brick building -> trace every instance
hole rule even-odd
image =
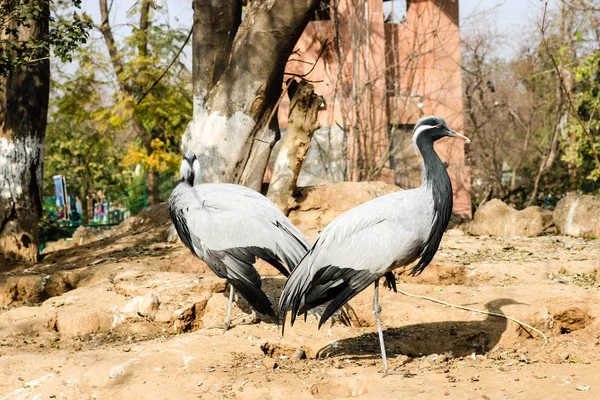
[[[463,119],[461,61],[458,0],[326,0],[307,27],[286,67],[286,73],[302,75],[314,82],[315,92],[325,99],[318,118],[322,128],[314,138],[322,141],[311,147],[312,158],[322,165],[325,161],[313,153],[320,151],[329,143],[329,152],[341,154],[344,160],[328,160],[330,174],[336,165],[341,171],[331,180],[382,180],[398,184],[405,189],[420,185],[420,161],[411,146],[412,127],[421,116],[433,114],[443,117],[454,130],[463,131]],[[471,217],[470,190],[470,170],[465,166],[464,141],[444,138],[435,145],[442,159],[447,163],[454,190],[454,212],[466,217]],[[286,129],[289,100],[281,103],[279,118],[281,128]],[[344,150],[333,149],[333,143]]]

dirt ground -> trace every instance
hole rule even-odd
[[[386,344],[393,374],[382,378],[374,318],[371,312],[372,287],[357,297],[346,311],[352,326],[344,325],[340,314],[319,331],[314,315],[286,329],[284,338],[274,320],[250,325],[238,325],[227,332],[209,328],[224,321],[227,298],[226,286],[183,247],[166,241],[167,226],[156,222],[79,247],[49,253],[39,265],[0,269],[0,399],[324,399],[352,398],[371,399],[596,399],[600,398],[600,287],[598,242],[562,236],[503,239],[467,236],[459,229],[449,230],[433,262],[420,277],[398,276],[398,288],[407,293],[431,297],[455,304],[504,313],[544,331],[549,341],[507,319],[466,311],[384,290],[380,292]],[[276,302],[283,280],[270,266],[260,265],[266,291]],[[298,214],[291,219],[313,237],[319,229]],[[241,299],[234,310],[236,318],[243,318],[250,309]]]

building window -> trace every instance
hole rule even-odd
[[[413,131],[414,125],[408,124],[400,124],[396,125],[389,125],[388,130],[388,138],[391,151],[390,152],[389,165],[394,174],[394,183],[404,189],[417,188],[421,183],[421,162],[414,149],[412,142]]]
[[[407,0],[383,0],[383,9],[384,19],[385,23],[393,23],[397,24],[405,22],[407,13]]]
[[[331,20],[331,13],[330,0],[321,0],[318,5],[316,10],[311,19],[313,21],[322,21]]]

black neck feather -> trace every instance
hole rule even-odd
[[[180,182],[184,182],[188,184],[189,186],[193,186],[194,184],[195,175],[194,173],[190,173],[184,178],[182,178]]]
[[[452,186],[445,166],[435,151],[433,145],[433,140],[425,136],[417,137],[417,146],[423,158],[423,181],[422,186],[425,186],[428,194],[432,197],[434,208],[433,225],[427,241],[421,254],[420,259],[416,266],[412,268],[411,275],[420,274],[429,263],[430,263],[438,249],[444,232],[450,220],[453,204]]]

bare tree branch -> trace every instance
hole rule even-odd
[[[187,44],[193,32],[193,28],[191,28],[186,39],[181,46],[178,51],[169,64],[162,73],[152,84],[143,94],[138,101],[136,105],[139,105],[144,99],[166,74],[168,71],[178,58]]]
[[[542,40],[544,44],[545,51],[552,63],[559,80],[561,88],[565,95],[572,116],[575,117],[585,134],[589,143],[597,170],[600,170],[600,160],[596,151],[592,134],[590,128],[594,112],[593,112],[587,124],[581,119],[572,96],[572,92],[566,86],[564,77],[560,67],[555,58],[554,55],[550,49],[548,40],[546,36],[546,32],[549,24],[546,20],[547,15],[548,1],[544,2],[544,10],[541,25],[538,25],[542,35]],[[594,111],[596,110],[597,102],[594,106]]]

